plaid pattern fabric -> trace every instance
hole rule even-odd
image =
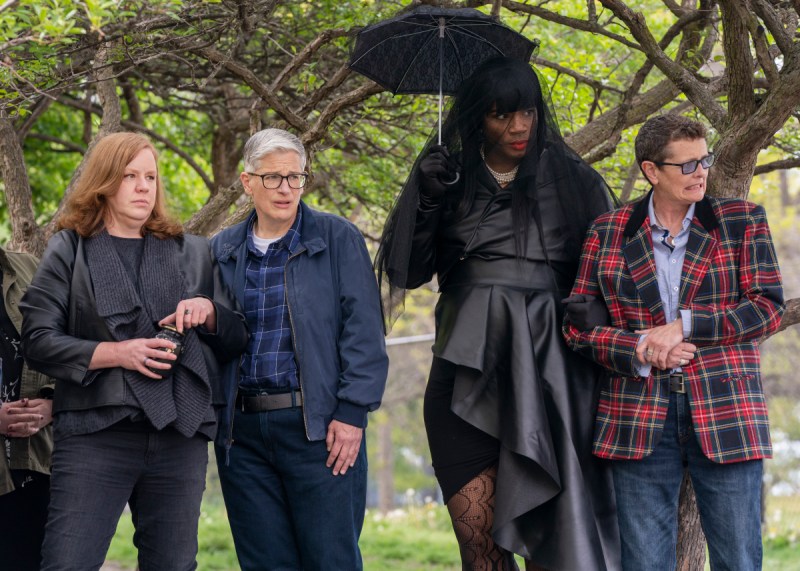
[[[298,215],[293,225],[283,237],[271,244],[263,255],[255,247],[253,241],[253,226],[249,228],[247,237],[248,253],[245,275],[244,302],[244,312],[251,336],[241,364],[240,386],[249,388],[290,390],[299,388],[289,311],[285,290],[285,270],[287,262],[300,243],[300,233],[301,214],[298,208]]]
[[[679,308],[692,311],[690,342],[699,347],[694,360],[683,369],[687,381],[694,428],[703,451],[713,461],[723,463],[771,457],[771,447],[767,411],[761,383],[758,341],[778,328],[784,307],[780,274],[763,207],[740,200],[705,197],[696,207],[682,271]],[[633,331],[666,324],[658,287],[647,206],[648,198],[599,217],[589,230],[583,249],[579,272],[572,293],[602,296],[610,310],[612,325],[582,332],[565,323],[564,334],[569,346],[611,370],[599,399],[594,439],[594,454],[613,459],[639,459],[649,454],[659,440],[667,411],[669,395],[667,372],[653,369],[649,378],[637,377],[635,351],[639,336]]]

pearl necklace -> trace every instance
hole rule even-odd
[[[505,173],[501,173],[494,170],[490,167],[486,161],[483,146],[480,146],[480,155],[483,160],[485,165],[487,169],[493,177],[499,184],[504,185],[509,183],[513,181],[516,177],[517,173],[519,169],[519,165],[515,166],[512,170]]]

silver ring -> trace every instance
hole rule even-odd
[[[192,310],[190,309],[185,309],[184,311],[184,315],[190,315],[192,312]]]
[[[654,352],[655,351],[651,348],[648,348],[646,352],[646,355],[649,357],[653,356]]]
[[[684,358],[680,359],[680,365],[683,366],[688,365],[689,361],[686,359],[682,359]]]
[[[146,366],[146,363],[149,358],[147,357],[145,357],[143,361],[143,365]]]

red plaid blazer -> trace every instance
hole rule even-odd
[[[707,197],[696,204],[682,273],[679,308],[692,311],[690,342],[698,347],[695,358],[683,371],[688,381],[688,393],[695,432],[706,456],[715,462],[724,463],[772,457],[766,404],[761,383],[758,341],[778,328],[784,307],[781,277],[764,210],[759,206],[742,200]],[[596,419],[593,449],[596,456],[613,459],[639,459],[651,453],[660,439],[669,401],[668,373],[654,369],[648,378],[638,377],[635,350],[640,336],[633,331],[666,324],[657,282],[648,211],[649,197],[596,218],[584,243],[579,272],[572,293],[603,297],[611,314],[611,326],[581,332],[565,322],[563,332],[569,346],[610,370],[602,387]]]

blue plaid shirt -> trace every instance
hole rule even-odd
[[[248,230],[247,241],[248,253],[244,297],[244,312],[251,334],[249,343],[241,363],[240,386],[244,388],[272,391],[299,389],[297,367],[294,354],[289,312],[285,291],[285,267],[292,252],[296,251],[300,243],[301,212],[298,207],[298,214],[294,223],[284,236],[272,243],[263,255],[255,246],[253,239],[253,225]]]

